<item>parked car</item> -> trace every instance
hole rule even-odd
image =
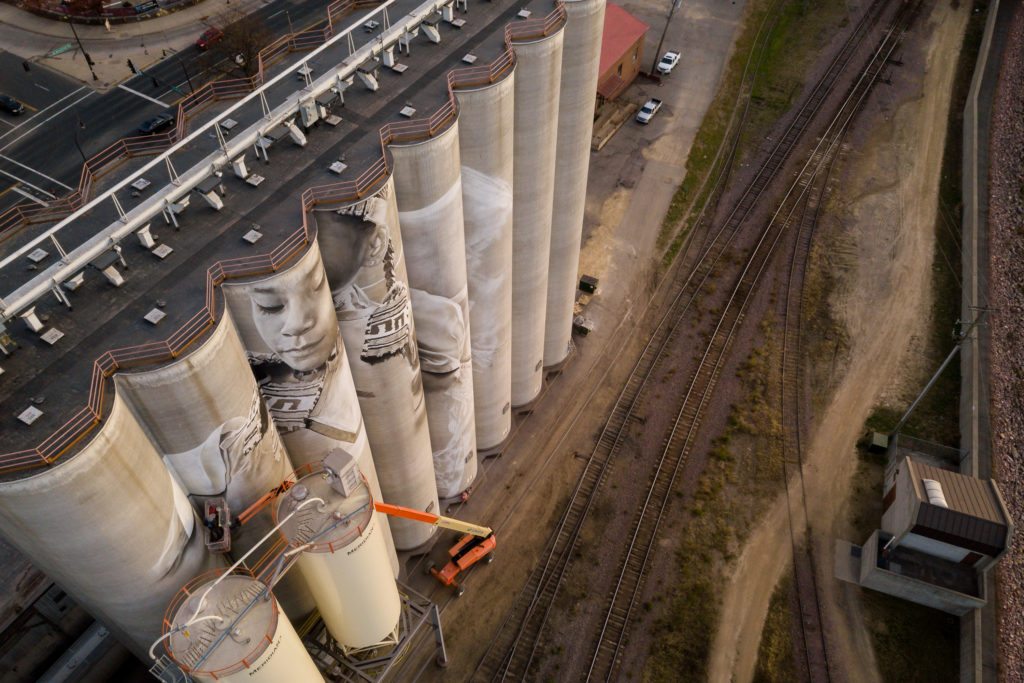
[[[21,115],[24,111],[24,105],[20,102],[6,95],[0,95],[0,108],[9,113],[15,115]]]
[[[219,28],[211,27],[202,33],[196,42],[196,47],[201,50],[205,50],[212,44],[223,38],[223,33]]]
[[[647,124],[662,105],[662,101],[660,99],[650,98],[643,106],[637,114],[636,119],[639,123]]]
[[[175,116],[169,112],[164,112],[147,120],[138,127],[138,132],[143,135],[151,135],[167,131],[175,125]]]
[[[680,53],[675,51],[667,51],[657,66],[657,71],[664,75],[670,74],[675,65],[680,61]]]

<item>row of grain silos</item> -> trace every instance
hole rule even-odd
[[[222,496],[237,515],[303,465],[315,468],[327,453],[340,448],[355,459],[371,498],[429,512],[471,486],[478,472],[477,450],[498,447],[510,434],[512,407],[531,403],[542,389],[542,369],[565,360],[568,350],[605,0],[566,1],[567,23],[545,34],[514,40],[516,64],[491,83],[457,88],[458,116],[445,130],[423,141],[390,146],[394,172],[372,196],[350,204],[321,207],[314,212],[315,235],[308,247],[273,274],[225,282],[217,291],[218,321],[176,359],[117,372],[105,418],[55,466],[0,483],[0,524],[6,537],[141,657],[159,636],[165,609],[182,586],[243,556],[274,526],[268,509],[235,531],[231,556],[209,554],[203,541],[206,498]],[[393,580],[398,574],[396,550],[418,549],[431,539],[433,527],[368,512],[376,550],[362,571],[390,577],[349,607],[365,611],[379,593],[391,621]],[[289,571],[273,591],[290,618],[300,618],[325,600],[323,568],[305,561]]]

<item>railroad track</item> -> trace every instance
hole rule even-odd
[[[650,378],[654,376],[666,349],[673,347],[685,314],[772,179],[777,176],[860,45],[880,15],[884,3],[876,2],[854,30],[787,128],[720,229],[705,242],[689,275],[676,281],[671,302],[622,390],[552,537],[545,554],[474,673],[473,680],[522,679],[528,676],[538,641],[582,527],[623,438],[626,426]],[[666,438],[662,456],[653,473],[647,496],[634,525],[634,532],[620,565],[621,572],[606,602],[605,617],[590,663],[588,678],[610,678],[627,631],[632,606],[641,587],[649,553],[668,500],[668,494],[681,464],[686,461],[701,412],[715,383],[724,358],[751,295],[787,223],[778,219],[778,211],[750,255],[680,405],[674,425]],[[862,68],[859,83],[873,83],[881,68],[865,81],[870,66]],[[869,64],[877,62],[881,48]],[[891,28],[882,43],[891,39]]]
[[[729,348],[739,329],[746,309],[783,236],[789,233],[794,222],[805,223],[796,219],[821,169],[834,154],[847,129],[881,75],[915,13],[917,4],[904,6],[885,33],[878,47],[848,92],[821,139],[751,252],[687,389],[675,423],[668,436],[647,497],[639,513],[634,534],[621,565],[620,576],[607,601],[604,622],[593,653],[586,680],[610,680],[614,673],[616,660],[627,635],[630,615],[641,588],[650,553],[676,477],[681,466],[688,459],[703,409],[712,393]],[[814,616],[822,647],[815,649],[824,667],[825,678],[829,678],[827,653],[822,636],[820,607],[814,590]],[[803,264],[810,247],[811,219],[807,222]],[[811,117],[801,117],[796,120],[805,130]]]
[[[806,668],[806,680],[831,679],[827,645],[824,633],[824,621],[818,596],[814,562],[809,544],[808,515],[803,477],[802,439],[803,435],[802,402],[804,396],[800,363],[805,272],[821,203],[833,167],[840,154],[835,149],[830,158],[819,159],[819,167],[827,166],[826,172],[813,174],[809,179],[790,259],[783,323],[780,370],[780,420],[782,427],[782,483],[787,499],[789,532],[793,556],[793,570],[798,622],[801,640],[797,649]],[[790,481],[795,470],[801,493],[794,502],[790,490]],[[801,534],[799,514],[803,521]]]

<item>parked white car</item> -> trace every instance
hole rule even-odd
[[[657,71],[664,75],[669,75],[680,59],[680,53],[675,51],[667,51],[657,66]]]
[[[647,124],[662,105],[661,99],[651,98],[642,107],[637,114],[636,119],[640,124]]]

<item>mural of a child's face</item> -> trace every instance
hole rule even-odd
[[[322,366],[336,349],[338,330],[331,294],[325,273],[318,260],[307,260],[308,267],[294,268],[277,277],[253,286],[250,291],[253,319],[258,332],[265,343],[285,364],[298,371],[310,371]]]
[[[383,254],[388,242],[387,227],[350,216],[342,216],[332,212],[317,212],[318,240],[332,288],[336,291],[346,288],[355,281],[361,269],[370,265]]]

